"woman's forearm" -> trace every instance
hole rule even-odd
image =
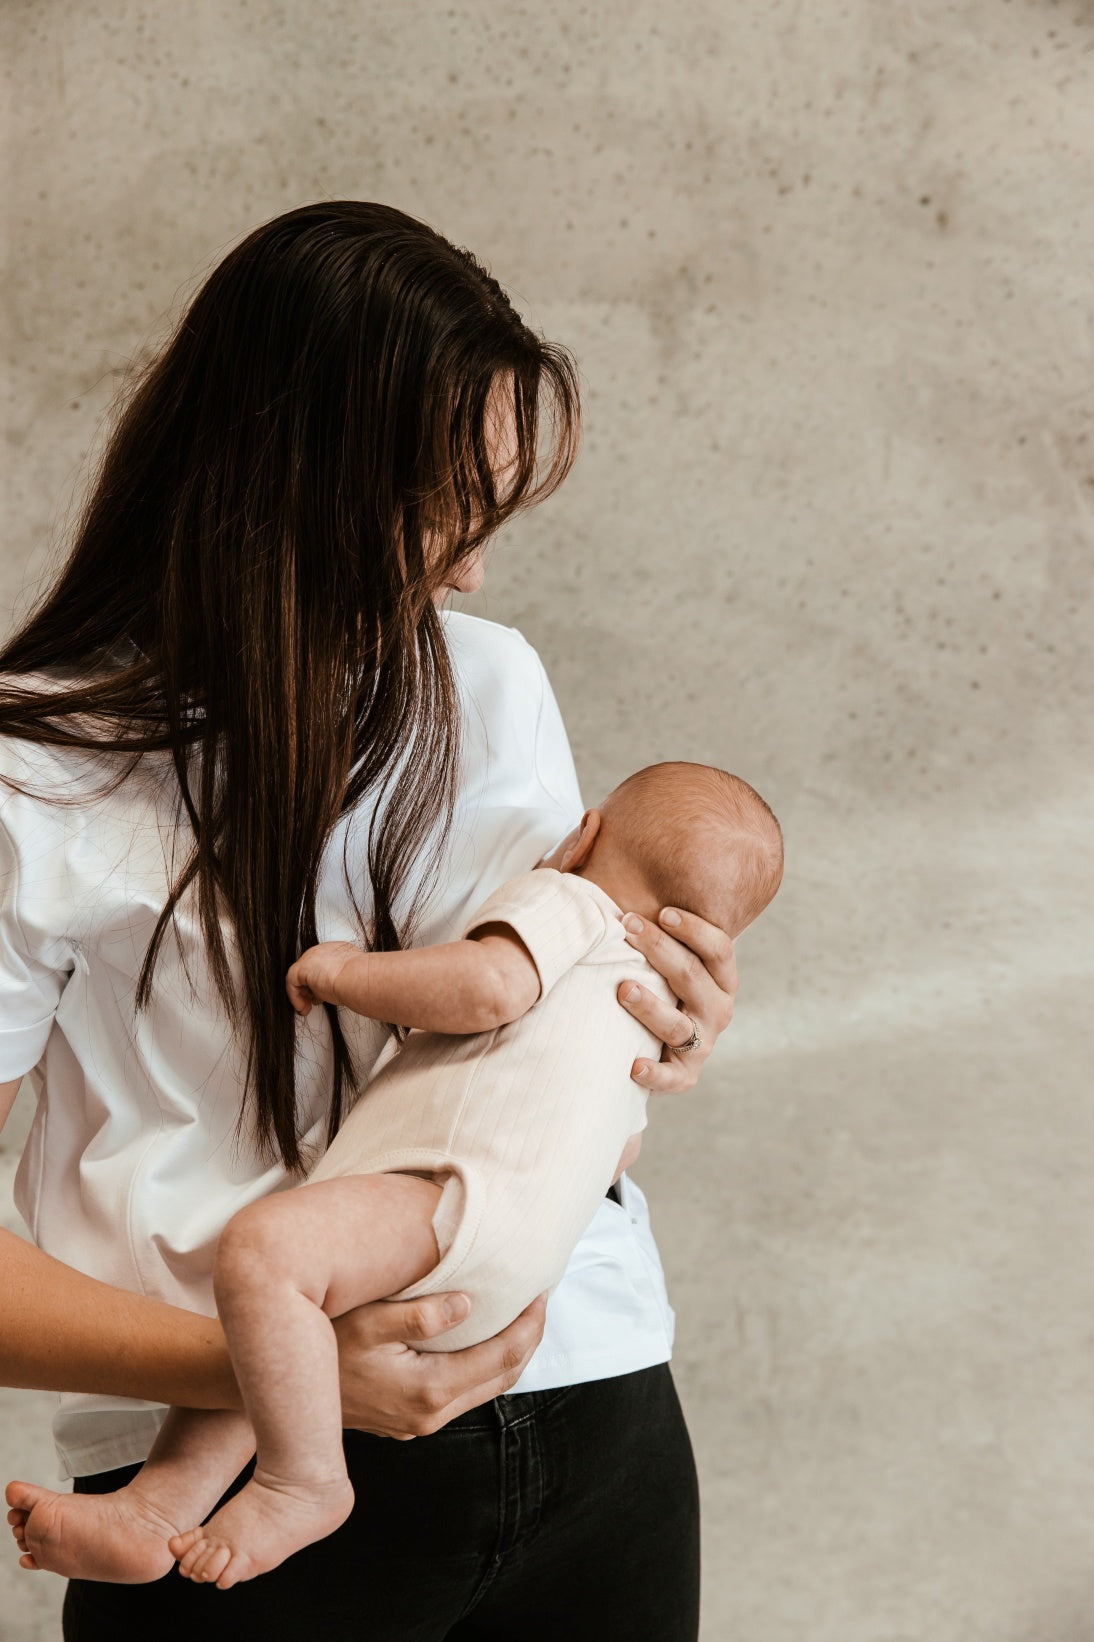
[[[239,1408],[243,1406],[218,1321],[108,1286],[75,1271],[0,1229],[0,1383],[22,1388],[123,1395],[186,1407]],[[543,1332],[543,1303],[537,1301],[496,1338],[457,1352],[414,1349],[417,1343],[441,1335],[467,1314],[467,1301],[455,1315],[448,1312],[452,1296],[434,1295],[413,1301],[381,1301],[339,1319],[344,1407],[345,1424],[402,1439],[434,1431],[455,1415],[510,1389],[520,1376]]]
[[[213,1408],[242,1406],[222,1331],[216,1320],[107,1285],[69,1268],[11,1233],[0,1230],[0,1383],[16,1387],[119,1395],[187,1406]]]

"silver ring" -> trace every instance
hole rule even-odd
[[[679,1055],[687,1054],[693,1052],[702,1046],[702,1039],[697,1025],[691,1017],[684,1017],[690,1020],[693,1029],[691,1036],[684,1044],[677,1046],[671,1046],[672,1053]]]

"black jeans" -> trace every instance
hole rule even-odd
[[[698,1495],[690,1443],[667,1365],[605,1381],[499,1399],[460,1417],[436,1435],[402,1443],[348,1431],[345,1451],[357,1499],[350,1519],[330,1537],[301,1551],[270,1573],[224,1592],[182,1580],[175,1571],[153,1584],[133,1587],[71,1581],[64,1606],[65,1642],[414,1642],[472,1642],[489,1638],[520,1642],[694,1642],[698,1627]],[[77,1491],[107,1492],[130,1479],[136,1467],[77,1480]]]

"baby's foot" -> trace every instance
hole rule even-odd
[[[353,1503],[353,1489],[347,1479],[312,1487],[272,1482],[256,1470],[254,1478],[204,1525],[172,1538],[169,1543],[170,1554],[179,1561],[179,1572],[196,1582],[215,1583],[221,1590],[270,1570],[304,1546],[329,1535],[348,1517]]]
[[[36,1485],[14,1481],[6,1488],[7,1518],[21,1554],[21,1568],[52,1571],[64,1576],[121,1583],[150,1582],[169,1572],[175,1560],[167,1542],[179,1529],[168,1521],[131,1486],[107,1495],[60,1494]]]

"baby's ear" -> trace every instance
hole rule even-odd
[[[589,809],[583,816],[575,837],[563,854],[560,871],[577,871],[588,861],[601,825],[601,812],[596,809]]]

